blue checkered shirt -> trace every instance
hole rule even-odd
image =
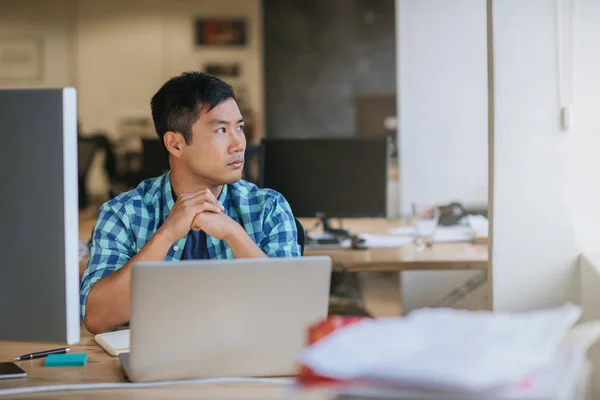
[[[89,260],[81,282],[80,293],[81,319],[85,322],[87,296],[94,283],[125,265],[129,260],[139,252],[167,218],[174,204],[173,194],[170,182],[170,172],[164,175],[143,181],[136,189],[121,194],[101,206],[89,248]],[[218,200],[224,207],[224,212],[240,224],[263,252],[270,257],[291,257],[300,256],[300,250],[294,217],[288,203],[282,195],[270,189],[260,189],[255,185],[242,180],[236,183],[224,186]],[[226,242],[207,235],[207,249],[211,259],[233,259],[233,254]],[[181,261],[188,234],[171,246],[164,261]]]

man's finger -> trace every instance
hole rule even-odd
[[[205,211],[212,211],[218,213],[219,213],[223,210],[222,209],[219,203],[215,204],[210,202],[205,202],[204,205]]]
[[[202,200],[210,202],[215,204],[219,204],[218,199],[209,191],[204,191],[191,195],[188,199],[188,201],[197,201]]]
[[[200,196],[195,198],[188,201],[193,202],[194,205],[201,205],[205,203],[213,205],[220,211],[224,211],[224,208],[217,200],[213,198],[209,198],[205,196]]]
[[[190,198],[194,198],[199,196],[206,195],[215,198],[215,197],[211,190],[209,189],[202,189],[195,192],[190,193]]]
[[[182,202],[190,198],[191,194],[183,194],[179,196],[178,196],[176,201],[178,202]]]
[[[213,212],[218,213],[222,212],[222,208],[217,204],[215,204],[211,202],[199,200],[194,204],[194,208],[197,214],[198,213],[205,211]]]
[[[212,194],[212,190],[211,192],[210,189],[203,189],[192,192],[189,192],[179,195],[178,198],[183,200],[196,197],[196,196],[204,194]]]
[[[201,230],[201,225],[198,219],[198,213],[194,218],[191,225],[191,229],[197,231]]]
[[[186,200],[183,204],[188,207],[197,207],[206,203],[212,204],[220,208],[219,206],[220,204],[216,200],[209,198],[205,196],[200,196],[192,198]]]

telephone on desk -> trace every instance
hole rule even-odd
[[[315,228],[320,224],[323,229],[323,233],[319,234],[308,234],[306,238],[306,248],[311,249],[334,249],[349,248],[357,250],[362,250],[367,249],[364,239],[357,235],[353,234],[348,230],[342,228],[340,219],[340,227],[336,228],[332,227],[328,218],[323,213],[318,213],[316,217],[320,219]]]

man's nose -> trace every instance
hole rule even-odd
[[[230,145],[230,149],[231,153],[244,151],[245,147],[245,138],[243,135],[239,135],[234,134],[232,135],[231,136]]]

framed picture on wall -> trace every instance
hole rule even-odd
[[[214,19],[198,18],[195,22],[195,44],[199,46],[242,46],[247,44],[246,20],[242,19]]]
[[[209,74],[222,77],[226,77],[230,78],[235,77],[239,77],[241,69],[240,64],[236,63],[207,63],[205,66],[204,71]]]
[[[4,37],[0,36],[0,81],[34,81],[41,80],[43,76],[43,42],[41,38],[35,37],[24,37],[12,36]]]

